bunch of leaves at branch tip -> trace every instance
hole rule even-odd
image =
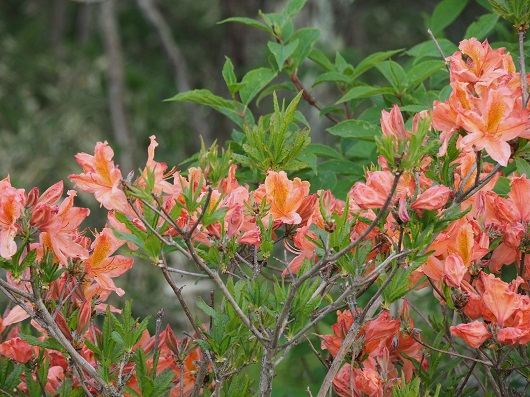
[[[530,0],[488,0],[494,12],[498,14],[504,19],[511,23],[516,30],[525,32],[528,30],[530,18]]]
[[[240,163],[265,175],[268,171],[292,171],[301,169],[309,165],[299,160],[299,156],[310,143],[309,130],[297,128],[295,120],[296,107],[302,95],[301,91],[285,108],[285,101],[280,108],[276,95],[274,93],[274,113],[260,118],[257,124],[252,129],[245,127],[245,143],[241,146],[246,154],[234,154],[233,158]]]
[[[226,150],[223,148],[219,156],[219,148],[216,140],[209,149],[207,149],[201,136],[201,149],[199,155],[199,166],[202,170],[205,178],[208,183],[215,186],[224,178],[228,175],[231,164],[231,159],[233,154],[230,148]]]

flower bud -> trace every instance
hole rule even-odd
[[[77,335],[81,335],[85,329],[86,329],[89,324],[90,320],[91,320],[92,310],[91,302],[87,300],[85,300],[82,305],[79,311],[78,317],[77,328]]]
[[[30,208],[34,206],[37,203],[38,199],[39,191],[38,187],[35,187],[31,189],[27,196],[27,199],[25,204],[25,208]]]

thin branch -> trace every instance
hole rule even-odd
[[[450,72],[449,62],[446,59],[446,57],[443,52],[439,43],[432,32],[431,29],[426,30],[431,37],[431,38],[434,42],[441,56],[444,61],[446,67],[449,72]]]

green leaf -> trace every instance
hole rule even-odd
[[[494,29],[500,15],[494,14],[486,14],[481,16],[480,16],[478,20],[472,23],[468,28],[464,36],[466,38],[476,37],[478,40],[482,40]]]
[[[494,189],[495,193],[496,193],[503,196],[507,195],[510,191],[510,181],[508,178],[504,177],[499,177],[499,178],[496,183]]]
[[[406,54],[415,58],[413,62],[415,64],[420,60],[426,57],[430,57],[437,58],[441,60],[441,55],[434,41],[430,40],[419,44],[406,51]],[[437,40],[444,54],[448,55],[453,53],[458,50],[458,47],[453,43],[447,39],[442,38]]]
[[[346,84],[350,83],[351,79],[349,76],[345,76],[344,74],[336,72],[327,72],[319,75],[315,80],[312,86],[313,87],[314,87],[322,83],[329,82],[337,83],[338,84],[343,83],[341,84]]]
[[[352,79],[356,78],[371,68],[375,66],[379,63],[390,57],[403,51],[401,48],[397,50],[385,51],[381,52],[377,52],[368,56],[364,59],[356,66],[352,75]]]
[[[370,123],[366,121],[358,120],[345,120],[334,126],[327,129],[332,135],[338,136],[343,138],[359,140],[366,141],[374,141],[376,136],[381,135],[381,128],[377,125]]]
[[[403,92],[404,88],[408,86],[407,75],[403,68],[397,63],[393,61],[389,60],[390,61],[381,62],[376,65],[376,67],[383,75],[386,79],[392,86],[394,89],[396,94],[399,94]]]
[[[391,94],[395,91],[392,88],[388,87],[364,86],[360,86],[354,87],[347,92],[343,97],[338,100],[335,104],[339,104],[345,102],[355,99],[367,98],[378,95],[387,94]]]
[[[407,74],[407,78],[410,85],[415,85],[420,84],[424,80],[429,77],[436,72],[445,68],[445,63],[441,60],[429,60],[417,64],[410,69]]]
[[[216,313],[214,309],[210,306],[200,297],[198,297],[196,301],[197,306],[206,314],[210,317],[214,318],[215,316],[216,318]]]
[[[527,179],[530,179],[530,163],[526,160],[521,158],[517,158],[515,161],[516,165],[517,172],[518,172],[522,175],[526,175]]]
[[[292,17],[293,16],[299,13],[304,6],[307,1],[308,0],[291,0],[287,5],[284,10],[283,13],[288,15]]]
[[[225,99],[214,94],[208,90],[204,89],[198,89],[180,93],[171,98],[165,100],[170,101],[191,102],[213,107],[222,107],[231,109],[235,109],[234,108],[233,102]]]
[[[340,159],[343,157],[342,156],[338,151],[331,147],[327,145],[315,143],[311,143],[306,149],[306,151],[316,155],[316,156],[320,157],[329,158]]]
[[[291,57],[292,63],[292,68],[297,69],[309,55],[311,51],[313,46],[320,36],[320,30],[313,28],[302,28],[294,33],[291,38],[291,42],[297,41],[298,43],[296,50],[293,53]]]
[[[41,341],[40,339],[28,334],[19,334],[19,337],[31,345],[47,349],[54,350],[62,351],[64,348],[55,339],[49,338],[45,339]]]
[[[271,28],[262,22],[256,20],[251,18],[243,17],[231,17],[218,22],[218,24],[221,24],[229,22],[236,22],[255,27],[266,31],[271,34],[273,34],[273,32]]]
[[[298,40],[294,40],[289,43],[290,44],[284,45],[270,41],[266,44],[273,55],[280,71],[282,70],[285,62],[290,55],[294,52],[298,45]]]
[[[443,0],[436,6],[433,12],[431,19],[430,28],[433,34],[436,35],[441,32],[455,20],[462,12],[466,6],[469,0]]]
[[[226,60],[222,70],[222,75],[225,82],[229,90],[232,95],[240,89],[243,85],[237,83],[237,78],[234,71],[234,67],[230,59],[231,58],[225,57]]]
[[[258,68],[250,71],[243,77],[242,81],[245,85],[240,91],[240,96],[243,104],[248,105],[257,94],[276,76],[275,72],[268,68]]]
[[[330,160],[322,162],[318,166],[319,172],[332,172],[337,175],[357,175],[359,176],[363,175],[363,168],[356,162],[349,161],[345,160]]]
[[[308,58],[310,59],[321,67],[328,72],[333,70],[334,66],[325,54],[321,51],[314,49],[309,53]]]

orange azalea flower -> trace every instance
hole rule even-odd
[[[116,287],[112,279],[122,274],[127,271],[132,267],[133,259],[119,255],[111,256],[124,242],[117,239],[110,228],[106,227],[96,237],[92,245],[92,251],[90,256],[84,263],[86,267],[87,277],[94,280],[101,289],[109,291],[114,291],[121,296],[125,292],[120,288]]]
[[[515,311],[521,307],[522,303],[522,296],[516,293],[518,286],[524,282],[520,277],[508,284],[492,274],[487,274],[482,272],[479,277],[478,289],[482,292],[482,299],[486,310],[483,311],[483,316],[486,320],[491,321],[501,326],[513,315]]]
[[[459,47],[460,51],[447,58],[450,63],[451,75],[451,81],[459,81],[474,84],[478,83],[482,85],[488,86],[495,80],[504,76],[515,72],[515,66],[510,55],[504,53],[506,48],[492,49],[487,40],[481,43],[475,38],[460,42]]]
[[[504,166],[506,166],[511,155],[511,148],[507,142],[525,133],[528,128],[529,111],[516,106],[520,96],[520,91],[513,92],[506,87],[486,90],[482,97],[475,98],[475,110],[462,110],[460,116],[462,126],[469,133],[460,141],[460,147],[465,149],[474,146],[476,152],[485,149],[492,159]]]
[[[21,337],[17,337],[0,344],[0,355],[7,357],[21,363],[25,364],[34,357],[38,356],[34,352],[34,348],[25,341],[20,338]]]
[[[296,178],[292,181],[288,179],[287,174],[283,171],[277,172],[273,171],[269,171],[265,180],[265,188],[267,200],[271,203],[270,213],[274,220],[279,220],[286,224],[300,224],[302,219],[299,213],[297,212],[304,198],[309,195],[310,183]]]
[[[470,347],[475,348],[481,347],[482,343],[493,336],[489,331],[486,325],[482,322],[478,321],[475,321],[470,323],[464,324],[460,324],[456,326],[451,326],[450,330],[453,335],[464,339],[464,340]]]
[[[130,211],[125,194],[120,188],[120,183],[122,179],[122,173],[112,160],[114,153],[106,141],[102,143],[97,142],[93,156],[85,153],[80,153],[76,155],[76,159],[83,169],[83,173],[78,175],[74,174],[70,175],[69,179],[75,182],[76,186],[83,191],[89,193],[93,193],[97,201],[101,203],[108,210],[116,210],[123,213],[127,213]]]
[[[11,256],[15,254],[17,250],[17,246],[14,240],[18,229],[18,227],[16,223],[21,214],[25,201],[24,191],[21,189],[15,189],[11,185],[9,176],[0,181],[0,256],[6,259],[11,259]]]
[[[315,233],[309,231],[309,226],[305,226],[297,228],[297,234],[293,239],[296,248],[294,249],[287,247],[291,252],[299,254],[288,264],[288,268],[284,270],[281,275],[284,277],[291,273],[292,274],[297,274],[299,271],[305,259],[311,259],[315,256],[314,252],[315,244],[307,238],[316,239],[318,238]]]
[[[47,248],[52,250],[60,263],[66,265],[69,257],[85,259],[88,257],[88,252],[84,245],[84,239],[79,233],[78,227],[90,213],[88,208],[73,207],[73,201],[78,192],[70,190],[67,197],[56,210],[56,212],[49,222],[41,226],[40,242],[43,248]]]

